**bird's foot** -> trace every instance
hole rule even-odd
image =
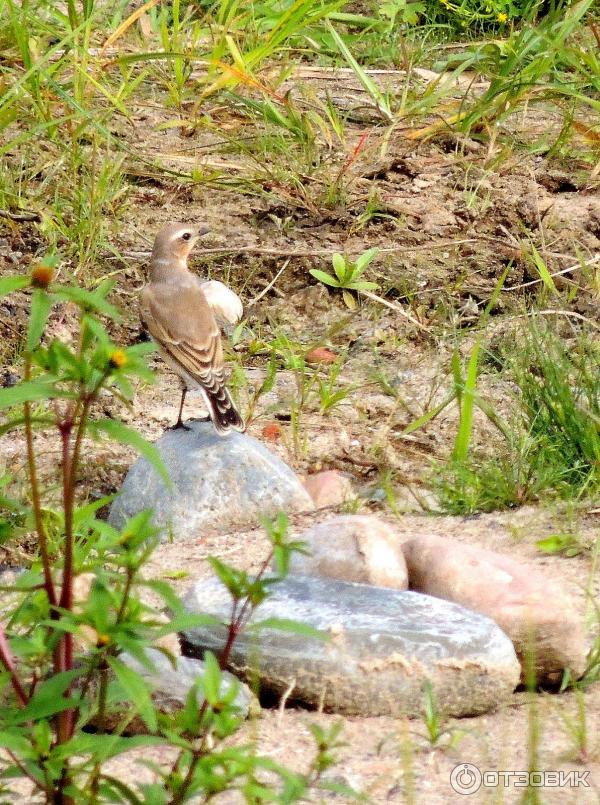
[[[182,420],[179,420],[175,423],[176,424],[167,429],[172,430],[177,430],[182,429],[186,431],[190,431],[193,429],[189,426],[184,424]]]

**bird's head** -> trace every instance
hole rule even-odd
[[[177,262],[185,262],[198,239],[209,232],[208,227],[195,225],[181,224],[171,224],[161,228],[156,237],[152,254],[152,259],[171,260]]]

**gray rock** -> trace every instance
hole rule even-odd
[[[165,432],[155,444],[172,479],[173,487],[169,489],[149,462],[140,457],[129,470],[119,495],[111,507],[109,522],[120,529],[128,518],[145,509],[154,509],[154,522],[162,529],[164,537],[183,539],[204,534],[207,530],[227,532],[258,524],[261,517],[273,515],[280,511],[288,513],[311,510],[313,506],[310,497],[292,470],[257,440],[245,434],[233,433],[225,437],[217,435],[211,422],[189,422],[190,430],[173,430]]]
[[[329,639],[322,640],[272,628],[242,633],[234,645],[229,667],[247,679],[258,674],[263,689],[281,693],[294,684],[292,698],[313,706],[322,705],[328,710],[349,715],[418,715],[423,709],[422,685],[426,678],[432,682],[441,711],[457,717],[487,712],[509,697],[519,680],[520,668],[512,643],[492,620],[455,604],[421,594],[314,577],[291,577],[273,587],[273,595],[254,613],[253,622],[273,617],[297,620],[325,632]],[[227,623],[231,606],[228,593],[217,579],[196,582],[183,601],[188,612],[209,613]],[[224,644],[226,629],[212,626],[192,629],[184,633],[183,653],[199,656],[207,649],[218,652]]]
[[[177,656],[175,669],[167,657],[160,650],[148,648],[146,654],[153,664],[156,671],[151,671],[130,654],[123,653],[118,657],[123,663],[140,674],[151,685],[153,702],[162,713],[173,713],[185,704],[186,698],[192,685],[204,674],[204,664],[201,660]],[[223,695],[231,689],[232,685],[236,685],[238,689],[235,701],[241,717],[245,718],[259,712],[259,705],[249,688],[228,672],[223,672],[221,694]],[[142,719],[137,716],[128,725],[127,730],[128,734],[143,734],[148,731]],[[109,722],[104,724],[107,729],[119,724],[124,713],[112,708],[109,714]],[[204,702],[201,686],[197,696],[198,707]]]

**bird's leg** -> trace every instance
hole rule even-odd
[[[181,400],[179,409],[178,418],[176,423],[172,429],[178,429],[191,430],[191,428],[183,423],[182,418],[183,409],[186,396],[187,392],[187,387],[184,386],[182,392]]]

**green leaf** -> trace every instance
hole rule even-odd
[[[354,276],[361,274],[372,261],[378,253],[379,249],[375,247],[366,251],[357,258],[355,262],[355,267],[358,274],[355,272]]]
[[[341,285],[344,284],[347,278],[347,271],[348,267],[345,258],[339,253],[334,253],[332,257],[332,264],[336,275]]]
[[[459,350],[455,349],[451,357],[451,365],[455,395],[460,408],[462,403],[463,381],[462,369]]]
[[[323,640],[328,640],[329,636],[327,632],[312,627],[300,621],[284,618],[270,617],[261,621],[255,622],[252,625],[247,627],[247,631],[254,631],[264,629],[274,629],[286,632],[289,632],[303,636]]]
[[[147,341],[127,347],[127,357],[144,357],[157,351],[158,347],[154,341]]]
[[[143,803],[142,800],[131,801],[132,805],[137,805],[137,801],[142,805],[166,805],[170,800],[170,796],[162,783],[139,784],[139,789],[144,795]],[[115,778],[109,778],[104,774],[105,779],[113,780]]]
[[[178,633],[200,627],[222,627],[222,622],[215,616],[207,614],[194,614],[188,613],[173,617],[169,623],[165,624],[158,622],[153,626],[151,624],[152,632],[152,640],[162,636],[174,633]]]
[[[96,578],[93,582],[86,601],[80,603],[85,603],[85,613],[89,621],[94,627],[99,634],[104,634],[109,631],[112,620],[112,613],[111,611],[112,599],[110,592],[100,579]]]
[[[125,425],[119,421],[110,419],[105,419],[90,423],[90,430],[93,431],[103,433],[118,442],[124,444],[134,447],[154,468],[160,475],[168,487],[172,487],[172,482],[159,452],[156,447],[145,439],[135,430]]]
[[[77,704],[77,699],[63,698],[63,695],[75,677],[79,675],[80,671],[70,671],[56,674],[46,681],[40,684],[33,697],[26,706],[15,711],[11,720],[12,724],[20,724],[31,720],[38,721],[73,707]]]
[[[404,434],[409,434],[419,429],[430,422],[442,412],[456,397],[454,390],[450,395],[445,398],[442,402],[406,426],[402,432]]]
[[[542,257],[533,243],[531,245],[533,262],[538,271],[538,272],[543,283],[553,294],[558,294],[558,290],[552,277]]]
[[[0,278],[0,297],[2,297],[28,286],[31,280],[29,276],[15,275]]]
[[[354,281],[354,280],[347,285],[347,288],[354,290],[361,291],[374,291],[378,289],[378,284],[373,281],[359,280]]]
[[[480,345],[480,341],[477,341],[474,346],[468,364],[465,382],[460,401],[460,409],[459,426],[453,450],[453,458],[460,462],[466,460],[468,454],[472,433],[473,415],[475,400],[475,395],[478,371],[478,362]]]
[[[81,328],[83,333],[87,336],[87,331],[98,340],[99,344],[107,348],[110,343],[110,339],[106,330],[100,322],[92,314],[84,314],[81,319]],[[89,337],[86,341],[90,341]]]
[[[248,581],[247,574],[243,571],[238,570],[224,563],[216,557],[210,555],[207,560],[222,583],[235,599],[241,598],[246,592]]]
[[[151,732],[157,731],[157,721],[156,712],[147,685],[139,674],[135,671],[127,666],[118,659],[109,657],[108,662],[120,686],[123,690],[127,697],[134,705],[143,721]]]
[[[511,265],[507,266],[497,282],[493,292],[487,304],[480,322],[483,326],[487,321],[499,298],[503,287],[511,267]]]
[[[73,515],[73,525],[75,529],[79,528],[95,521],[95,515],[98,510],[103,507],[106,506],[114,500],[116,494],[111,494],[95,500],[89,503],[75,509]]]
[[[106,760],[134,749],[141,747],[157,745],[165,741],[158,736],[143,735],[125,736],[110,734],[97,734],[78,732],[68,741],[55,747],[52,753],[53,760],[79,754],[84,755],[93,754],[95,761]]]
[[[55,387],[53,382],[47,381],[30,381],[20,383],[12,387],[0,389],[0,409],[8,408],[17,405],[38,400],[47,399],[57,396]],[[66,396],[63,392],[60,396]]]
[[[275,383],[277,370],[277,356],[275,351],[273,348],[270,358],[266,374],[264,379],[256,395],[259,397],[272,391]]]
[[[583,552],[583,548],[578,542],[576,538],[571,534],[553,534],[546,538],[536,541],[536,547],[543,552],[550,554],[562,553],[569,558],[576,556]]]
[[[323,271],[315,269],[312,269],[308,272],[314,277],[325,284],[334,287],[340,287],[339,281],[332,276]]]
[[[218,704],[220,700],[220,692],[222,676],[218,661],[212,652],[208,651],[204,655],[204,673],[202,677],[202,686],[205,697],[209,705],[214,706]]]
[[[26,757],[32,760],[36,754],[29,740],[20,732],[4,730],[0,732],[0,746],[17,754],[22,758]]]
[[[61,287],[60,290],[56,290],[55,295],[58,298],[73,302],[85,310],[92,310],[105,315],[117,322],[121,317],[118,309],[106,301],[100,288],[95,292],[90,292],[78,287]]]
[[[22,427],[26,420],[25,416],[18,416],[20,417],[15,417],[6,422],[4,425],[0,426],[0,437],[14,429]],[[31,422],[35,425],[55,425],[55,417],[49,416],[31,416]]]
[[[185,697],[184,706],[177,712],[176,716],[177,726],[185,732],[192,734],[197,734],[199,726],[200,718],[198,703],[199,700],[198,691],[201,686],[201,677],[196,677],[193,683],[190,687]]]
[[[350,310],[356,310],[357,307],[357,303],[356,299],[348,290],[344,289],[342,293],[343,298],[346,305]]]
[[[180,597],[176,595],[171,585],[166,582],[157,579],[145,580],[139,579],[138,584],[152,590],[162,598],[166,606],[174,613],[179,615],[183,613],[183,606]]]
[[[52,298],[45,290],[39,289],[35,289],[32,295],[30,316],[29,321],[27,339],[27,349],[30,353],[37,347],[45,327],[52,305]]]
[[[360,82],[371,98],[381,115],[389,122],[393,122],[394,118],[387,99],[363,68],[359,64],[341,37],[333,27],[330,22],[327,22],[327,26],[332,37],[336,45]]]
[[[542,551],[550,554],[559,553],[564,547],[564,536],[556,534],[549,537],[536,541],[536,547]]]

